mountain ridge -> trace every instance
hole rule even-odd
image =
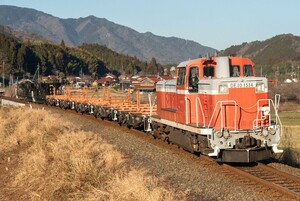
[[[256,63],[260,65],[275,65],[281,62],[289,60],[294,61],[300,61],[300,37],[290,33],[288,34],[281,34],[265,40],[263,41],[255,41],[247,43],[246,42],[239,45],[235,45],[228,48],[220,52],[220,55],[232,55],[232,54],[240,56],[247,57],[251,59]]]
[[[175,37],[168,37],[158,36],[150,32],[140,33],[133,29],[110,21],[104,18],[99,18],[92,15],[75,19],[73,18],[62,19],[46,13],[29,8],[23,8],[12,6],[0,6],[0,24],[12,27],[17,30],[30,31],[39,34],[52,41],[59,43],[63,40],[67,45],[76,46],[86,43],[95,43],[106,46],[111,49],[119,53],[126,54],[133,56],[145,61],[149,61],[153,58],[156,58],[158,62],[163,64],[170,63],[177,63],[192,58],[196,58],[200,55],[213,54],[216,50],[216,49],[202,45],[194,41],[182,39]]]

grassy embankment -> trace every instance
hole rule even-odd
[[[283,131],[280,144],[280,149],[281,147],[284,151],[283,156],[282,154],[281,158],[285,163],[292,165],[296,167],[300,167],[300,125],[284,125],[283,123]]]
[[[0,176],[2,183],[0,181],[0,200],[64,200],[68,199],[75,200],[185,200],[185,194],[176,192],[170,188],[163,186],[163,180],[150,175],[147,170],[141,169],[133,169],[127,165],[124,155],[116,150],[112,145],[108,144],[100,138],[97,134],[93,133],[80,131],[80,128],[66,121],[56,114],[52,114],[42,110],[31,110],[23,108],[14,109],[8,108],[0,108],[0,156],[2,160],[0,164],[2,171],[0,171]],[[15,165],[10,165],[13,161],[15,161]]]
[[[296,103],[294,103],[288,102],[290,103],[285,103],[280,106],[280,109],[279,114],[283,127],[282,131],[283,131],[282,137],[281,138],[280,147],[284,149],[284,153],[281,158],[287,163],[293,165],[297,167],[299,167],[300,161],[300,105]]]
[[[282,147],[289,147],[295,149],[300,149],[300,105],[295,103],[285,103],[280,108],[279,113],[278,113],[282,123],[283,127],[283,134],[281,142]]]

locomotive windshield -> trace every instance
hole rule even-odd
[[[198,86],[199,76],[199,72],[198,67],[191,67],[189,73],[189,86],[188,88],[189,92],[198,92]]]
[[[214,67],[212,66],[204,66],[203,69],[203,76],[206,78],[210,78],[214,77]]]
[[[230,67],[230,77],[239,77],[240,75],[240,66],[238,65],[233,65],[231,66]]]
[[[186,68],[184,67],[180,68],[179,67],[178,72],[177,84],[178,86],[182,86],[186,83],[185,82]]]
[[[253,76],[253,70],[252,65],[244,65],[243,70],[244,75],[245,77],[252,76]]]

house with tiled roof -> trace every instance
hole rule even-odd
[[[155,91],[156,87],[156,84],[158,81],[172,79],[172,77],[168,76],[142,76],[132,80],[132,85],[134,88],[143,92],[151,92]]]
[[[122,74],[118,77],[120,85],[120,89],[123,91],[127,90],[130,86],[131,82],[131,76],[125,73]]]
[[[98,86],[109,86],[114,83],[115,83],[113,79],[109,77],[103,77],[97,80]]]
[[[105,77],[106,78],[111,78],[112,80],[116,80],[117,78],[114,74],[110,73],[107,73]]]
[[[161,75],[159,76],[160,80],[167,80],[174,79],[174,77],[169,75]]]

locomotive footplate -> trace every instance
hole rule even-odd
[[[271,149],[262,148],[260,149],[247,149],[239,150],[235,149],[231,150],[222,150],[220,153],[220,157],[217,161],[229,163],[247,163],[260,161],[268,159],[272,157],[273,156],[272,151]]]

